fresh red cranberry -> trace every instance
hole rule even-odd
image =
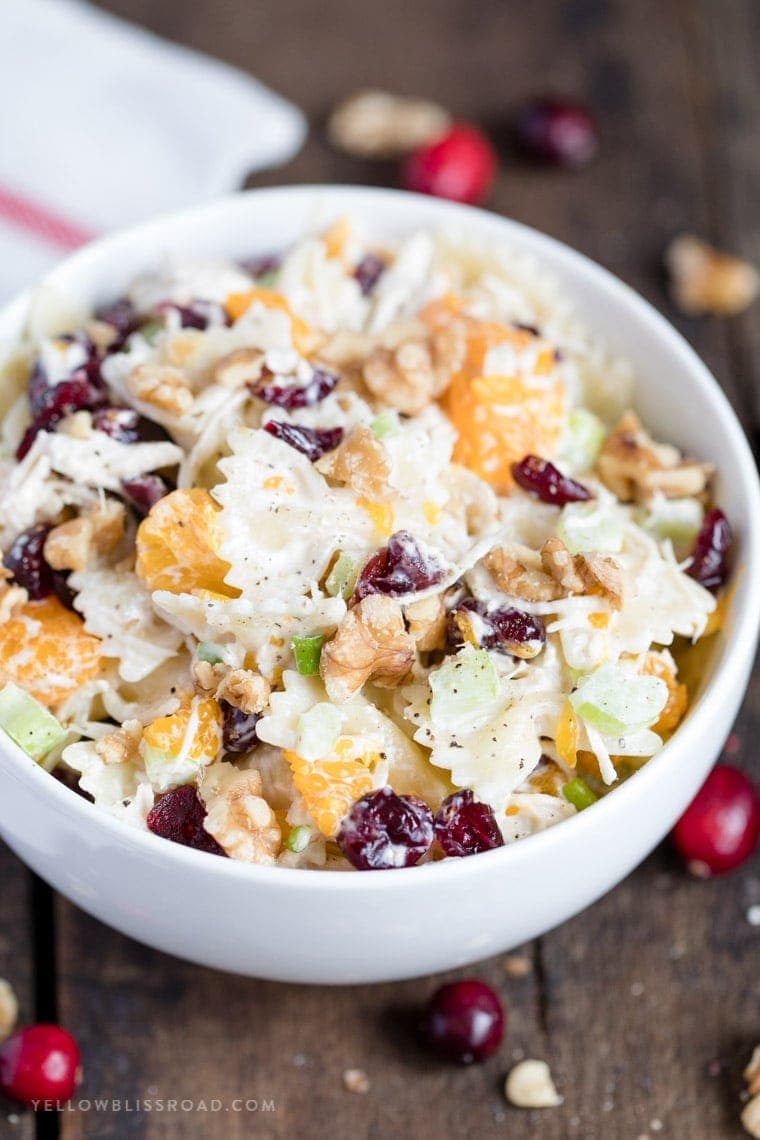
[[[687,570],[688,574],[707,589],[716,590],[725,583],[728,575],[727,556],[732,540],[732,532],[726,516],[720,509],[714,508],[705,515],[694,545],[691,564]]]
[[[343,428],[339,427],[328,429],[312,429],[305,426],[272,420],[266,423],[264,430],[305,455],[310,461],[314,462],[328,452],[338,447],[343,438]]]
[[[386,268],[385,262],[374,254],[368,254],[363,257],[354,270],[354,277],[358,283],[363,297],[371,294]]]
[[[722,874],[735,868],[748,859],[755,849],[760,835],[760,795],[753,784],[741,770],[729,765],[719,764],[712,771],[706,781],[673,830],[672,839],[677,851],[692,872],[701,877]]]
[[[463,857],[494,849],[503,845],[504,840],[490,805],[475,800],[471,790],[465,789],[452,794],[445,799],[435,817],[435,837],[446,855],[452,857]]]
[[[257,714],[248,714],[230,704],[223,699],[220,703],[223,716],[222,732],[223,736],[223,746],[225,751],[233,753],[245,753],[253,749],[259,742],[257,731],[257,725],[261,717]]]
[[[425,1036],[433,1049],[448,1060],[463,1064],[483,1061],[495,1053],[504,1037],[505,1017],[499,997],[491,987],[476,979],[464,979],[440,987],[433,995],[428,1005],[424,1025]]]
[[[352,599],[356,603],[369,594],[378,593],[396,596],[418,592],[441,581],[445,572],[442,566],[422,550],[413,536],[405,531],[399,531],[389,537],[388,544],[367,561],[359,574]]]
[[[153,474],[146,474],[134,478],[122,480],[121,485],[122,497],[141,515],[147,515],[156,502],[169,493],[170,487],[160,476]]]
[[[201,299],[196,299],[187,305],[181,305],[174,302],[164,302],[157,306],[157,313],[162,314],[173,311],[178,315],[181,328],[187,328],[205,331],[211,327],[222,327],[228,324],[228,317],[223,307],[217,303]]]
[[[512,465],[511,469],[514,480],[523,489],[535,495],[544,502],[560,506],[573,502],[586,501],[593,497],[590,491],[580,483],[569,477],[562,474],[556,466],[547,460],[528,454],[523,460]]]
[[[488,605],[474,598],[465,598],[450,611],[448,618],[448,639],[453,648],[459,649],[466,643],[476,642],[478,647],[522,658],[532,658],[542,650],[546,640],[546,632],[542,619],[512,607]]]
[[[73,1096],[79,1079],[80,1053],[74,1038],[60,1027],[48,1024],[39,1024],[20,1029],[0,1045],[0,1089],[8,1097],[30,1107],[37,1107],[36,1102],[53,1102],[63,1104]]]
[[[482,200],[490,188],[497,166],[496,154],[489,140],[476,128],[467,124],[456,124],[441,137],[411,153],[404,161],[401,173],[401,181],[404,189],[464,203],[474,204]]]
[[[311,379],[305,385],[283,385],[271,382],[268,378],[273,375],[269,370],[265,370],[263,378],[252,386],[252,392],[266,403],[290,410],[311,406],[322,401],[335,387],[339,380],[338,376],[320,369],[314,369]]]
[[[224,855],[224,852],[216,841],[202,826],[207,813],[194,787],[190,785],[183,785],[162,795],[148,814],[147,819],[147,826],[154,834],[173,842],[215,855]]]
[[[51,529],[51,524],[41,523],[20,534],[14,541],[8,550],[3,561],[5,566],[11,573],[16,583],[26,589],[31,599],[38,600],[46,597],[53,592],[53,570],[44,558],[44,543]]]
[[[597,127],[587,108],[579,103],[555,98],[539,98],[529,102],[522,108],[516,123],[516,136],[520,148],[533,159],[568,168],[578,168],[589,162],[596,154],[599,141]]]
[[[429,850],[434,837],[433,816],[427,805],[419,798],[412,796],[398,796],[389,786],[365,795],[355,802],[341,823],[337,838],[338,846],[357,870],[393,869],[415,865]]]

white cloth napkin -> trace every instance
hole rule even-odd
[[[250,77],[225,64],[164,40],[77,0],[0,0],[0,249],[0,301],[30,283],[79,244],[100,233],[237,188],[250,171],[286,161],[300,147],[306,128],[301,112]]]

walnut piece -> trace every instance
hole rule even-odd
[[[369,1079],[365,1071],[361,1069],[346,1069],[343,1073],[343,1083],[346,1090],[354,1094],[365,1095],[369,1092],[371,1087]]]
[[[743,1073],[744,1079],[747,1083],[748,1087],[748,1091],[752,1097],[760,1093],[760,1045],[756,1045],[751,1058]]]
[[[553,578],[567,595],[584,594],[599,594],[609,602],[613,609],[620,609],[623,601],[623,585],[621,569],[614,559],[595,553],[572,555],[560,539],[552,537],[543,544],[540,554],[545,572]]]
[[[409,634],[418,651],[423,652],[444,648],[446,643],[446,611],[441,595],[431,595],[406,606],[403,610]]]
[[[623,502],[647,502],[657,491],[669,498],[696,496],[704,492],[713,470],[711,465],[683,458],[679,450],[671,445],[656,443],[643,428],[637,414],[628,410],[605,442],[598,460],[598,472],[605,485]]]
[[[397,344],[389,343],[387,329],[385,343],[377,346],[370,353],[363,366],[362,373],[366,386],[378,400],[406,415],[416,415],[445,391],[454,373],[460,369],[464,360],[465,340],[463,332],[458,322],[453,321],[422,336],[417,330]]]
[[[95,750],[97,754],[107,765],[127,763],[138,759],[138,751],[142,733],[142,726],[138,720],[126,720],[121,727],[101,737],[95,744]]]
[[[28,601],[28,594],[25,588],[13,584],[8,580],[11,576],[10,571],[0,564],[0,624],[8,621],[14,616],[16,611]]]
[[[147,363],[136,366],[129,374],[126,383],[129,391],[137,399],[159,410],[182,416],[190,410],[194,401],[193,393],[183,372],[173,366]]]
[[[402,610],[398,602],[385,595],[373,594],[367,596],[345,615],[335,634],[323,647],[320,662],[320,669],[330,700],[341,704],[354,696],[370,678],[379,686],[389,688],[399,685],[408,675],[415,657],[414,642],[405,628]]]
[[[238,389],[248,384],[256,383],[261,377],[265,357],[263,352],[254,348],[240,348],[229,353],[217,361],[213,370],[213,381],[231,390]]]
[[[510,977],[516,979],[524,978],[530,975],[533,970],[533,964],[530,958],[525,955],[512,955],[506,956],[503,962],[503,966],[506,974]]]
[[[262,713],[269,701],[271,690],[270,684],[264,676],[254,671],[240,668],[231,670],[223,678],[216,689],[216,700],[222,700],[245,713],[251,715]]]
[[[10,1036],[15,1027],[18,1015],[18,1003],[14,990],[5,979],[0,978],[0,1043]]]
[[[412,150],[443,134],[450,120],[448,113],[440,106],[428,100],[401,97],[378,90],[364,90],[356,93],[338,105],[329,117],[327,131],[330,141],[337,147],[352,155],[368,158],[392,158]]]
[[[677,237],[671,242],[665,254],[665,262],[670,278],[671,291],[674,302],[682,311],[690,315],[705,315],[730,316],[743,312],[756,298],[760,292],[760,275],[754,266],[742,259],[718,250],[695,236],[685,234]]]
[[[44,546],[44,557],[54,570],[85,570],[97,556],[108,553],[118,545],[125,533],[125,508],[123,503],[113,499],[105,499],[83,514],[53,528],[47,536]]]
[[[507,548],[503,546],[492,548],[483,561],[493,576],[499,589],[508,595],[535,602],[556,600],[566,595],[561,584],[556,581],[552,575],[542,569],[540,555],[526,547]]]
[[[545,1061],[533,1059],[526,1059],[513,1067],[506,1079],[505,1086],[505,1094],[508,1101],[517,1107],[530,1108],[556,1107],[563,1103],[563,1098],[557,1093],[549,1067]]]
[[[349,487],[359,495],[372,499],[380,498],[387,490],[387,482],[391,469],[385,448],[368,428],[359,426],[354,428],[338,448],[322,457],[316,465],[321,473]]]
[[[274,812],[262,795],[262,781],[260,773],[256,769],[242,770],[233,769],[224,781],[218,793],[206,801],[207,811],[204,828],[219,844],[229,857],[248,863],[266,865],[274,863],[281,846],[281,831]]]
[[[741,1114],[741,1123],[746,1132],[753,1137],[760,1138],[760,1093],[748,1101]]]

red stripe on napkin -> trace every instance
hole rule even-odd
[[[0,219],[4,219],[19,228],[27,231],[63,250],[73,250],[93,239],[96,235],[40,205],[26,198],[0,187]]]

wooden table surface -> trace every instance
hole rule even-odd
[[[498,958],[470,970],[497,987],[509,1009],[509,1032],[498,1057],[465,1071],[441,1067],[420,1051],[408,1029],[415,1009],[442,979],[338,990],[280,985],[230,977],[175,961],[113,933],[47,891],[6,850],[0,850],[4,913],[0,929],[0,972],[17,986],[26,1018],[60,1018],[84,1047],[85,1097],[122,1100],[121,1109],[78,1111],[36,1121],[38,1136],[82,1137],[347,1138],[531,1137],[594,1140],[719,1140],[744,1135],[738,1122],[741,1067],[760,1036],[760,930],[749,923],[746,910],[760,901],[760,860],[718,883],[692,881],[662,848],[602,902],[522,951],[531,966],[523,979],[510,978]],[[570,243],[620,275],[674,319],[723,384],[754,442],[760,441],[760,327],[756,312],[732,321],[684,321],[670,307],[658,272],[659,255],[671,233],[688,229],[760,260],[760,4],[754,0],[409,0],[325,0],[106,0],[104,7],[249,70],[302,106],[312,122],[311,138],[295,162],[255,182],[387,181],[387,173],[332,152],[319,128],[334,101],[364,84],[433,96],[461,115],[488,125],[505,156],[491,206]],[[520,99],[548,89],[578,94],[595,106],[603,131],[602,155],[589,169],[575,176],[526,168],[509,154],[507,123]],[[547,1058],[566,1101],[561,1109],[527,1112],[508,1107],[501,1092],[506,1069],[522,1055]],[[755,679],[730,744],[733,759],[760,774],[753,744],[760,729],[760,683]],[[257,1111],[139,1111],[136,1101],[147,1098],[258,1101]],[[2,1106],[0,1134],[29,1140],[36,1122]],[[342,1072],[363,1067],[372,1082],[366,1097],[343,1091]]]

